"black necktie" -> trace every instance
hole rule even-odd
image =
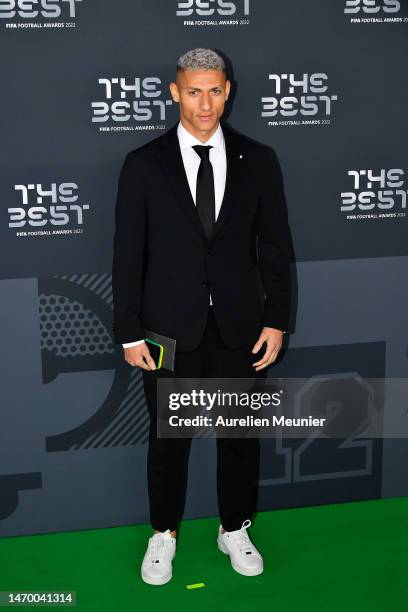
[[[212,146],[204,145],[194,145],[193,148],[200,157],[201,160],[197,175],[196,198],[196,206],[202,225],[209,239],[215,223],[215,201],[214,180],[212,164],[209,159],[209,151]]]

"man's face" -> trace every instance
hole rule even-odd
[[[218,126],[219,120],[223,113],[225,103],[228,98],[230,90],[230,81],[225,79],[225,73],[220,70],[189,70],[177,72],[176,81],[170,84],[170,89],[173,100],[179,103],[181,121],[188,130],[199,139],[204,142],[214,133]]]

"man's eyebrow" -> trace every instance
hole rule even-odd
[[[201,88],[191,86],[187,86],[187,89],[191,90],[202,91]],[[222,85],[217,85],[209,89],[209,91],[214,90],[212,89],[222,88]]]

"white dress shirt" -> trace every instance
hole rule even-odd
[[[203,143],[189,132],[180,121],[177,128],[177,134],[184,166],[187,178],[194,204],[196,204],[196,193],[197,175],[201,160],[199,156],[193,148],[193,145],[203,145],[212,146],[209,153],[209,158],[213,168],[215,199],[215,219],[217,219],[223,198],[225,189],[227,163],[226,161],[225,142],[220,123],[214,133],[208,140]],[[122,344],[123,348],[127,348],[144,342],[144,340],[139,340],[133,342]],[[210,296],[210,304],[212,304],[211,294]]]

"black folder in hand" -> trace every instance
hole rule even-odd
[[[145,329],[145,338],[149,339],[162,345],[163,349],[162,368],[174,371],[175,356],[176,346],[176,339],[171,338],[157,333],[150,330]]]

